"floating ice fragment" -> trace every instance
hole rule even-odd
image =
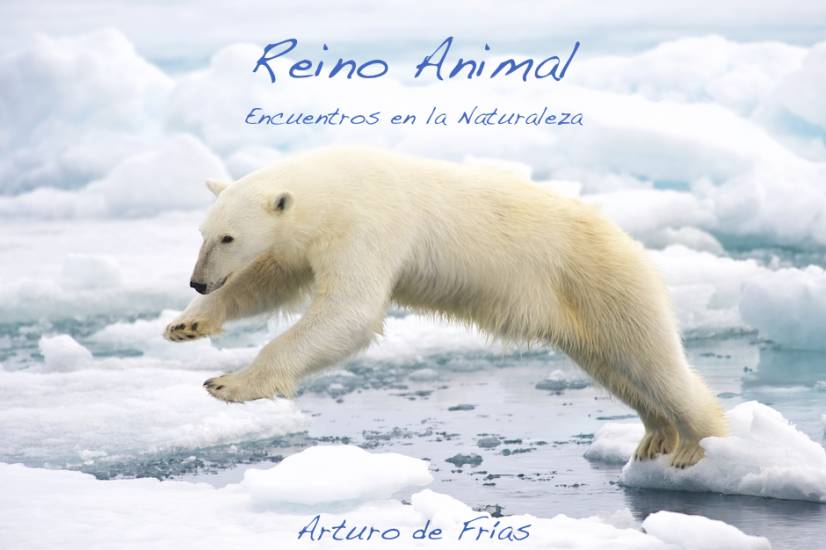
[[[644,436],[644,427],[639,423],[609,423],[602,426],[595,434],[593,442],[586,451],[584,455],[585,459],[613,464],[622,464],[628,461],[639,441]]]
[[[372,453],[351,445],[334,446],[315,446],[290,456],[277,465],[265,470],[251,468],[245,472],[242,487],[249,492],[254,504],[266,507],[289,505],[310,505],[344,503],[375,499],[387,498],[404,488],[424,486],[433,481],[426,461],[394,453]]]
[[[460,468],[466,465],[477,466],[482,463],[482,457],[477,454],[457,454],[449,458],[445,461],[451,463]]]
[[[726,414],[731,434],[726,437],[709,437],[702,441],[706,456],[697,464],[682,471],[669,466],[668,457],[662,456],[653,461],[629,461],[623,469],[621,480],[625,485],[636,487],[761,496],[783,499],[826,502],[826,450],[792,425],[777,411],[752,400],[732,409]],[[641,424],[606,424],[596,434],[595,439],[585,456],[590,459],[613,462],[630,457],[643,432]]]
[[[567,372],[560,369],[556,369],[550,373],[546,379],[539,382],[535,385],[536,389],[560,392],[569,389],[583,389],[591,384],[588,380],[575,373]]]
[[[747,550],[771,550],[771,545],[766,538],[747,535],[735,527],[718,520],[714,520],[700,516],[682,514],[666,511],[661,511],[649,515],[644,521],[642,525],[645,532],[656,537],[665,542],[675,544],[679,548],[685,550],[726,550],[730,549]]]
[[[496,447],[502,443],[498,437],[493,436],[491,437],[482,437],[477,441],[477,445],[481,448],[492,448]]]

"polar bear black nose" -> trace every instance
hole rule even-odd
[[[207,286],[207,285],[203,283],[199,283],[193,280],[190,283],[191,288],[195,289],[199,294],[205,294]]]

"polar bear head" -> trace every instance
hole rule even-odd
[[[200,294],[208,294],[223,286],[230,277],[252,263],[257,258],[270,250],[277,241],[288,236],[289,226],[287,218],[293,202],[293,197],[289,191],[260,185],[255,181],[241,181],[231,184],[214,180],[207,180],[207,187],[216,196],[216,200],[209,210],[200,228],[203,240],[189,285]]]

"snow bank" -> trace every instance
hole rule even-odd
[[[664,276],[669,288],[682,331],[705,335],[748,328],[740,315],[741,290],[743,281],[766,271],[753,260],[737,260],[725,257],[719,257],[707,252],[698,252],[676,244],[661,251],[650,252],[652,258]]]
[[[520,527],[529,535],[518,543],[521,548],[553,548],[649,550],[697,549],[700,542],[711,544],[702,548],[766,549],[766,539],[746,536],[730,525],[696,516],[667,513],[654,514],[644,525],[646,532],[634,527],[617,527],[598,517],[576,519],[560,515],[550,519],[521,515],[494,518],[476,511],[452,497],[425,489],[410,496],[410,505],[384,497],[397,490],[426,484],[431,479],[424,461],[399,455],[370,453],[343,446],[328,446],[305,450],[266,470],[249,470],[243,482],[218,489],[205,484],[147,479],[101,481],[77,472],[47,470],[0,463],[0,528],[9,547],[60,547],[68,550],[135,547],[172,548],[188,547],[229,548],[309,544],[322,548],[339,548],[342,542],[334,541],[329,530],[346,521],[346,529],[338,536],[342,539],[351,528],[374,528],[394,540],[383,540],[380,535],[350,543],[367,548],[452,548],[459,544],[472,544],[474,548],[499,548],[510,542],[479,533],[480,527],[521,536]],[[441,530],[441,540],[414,538],[413,534],[424,527]],[[333,510],[307,509],[309,502],[341,504]],[[285,505],[279,508],[260,506],[275,500]],[[43,517],[49,518],[49,529],[41,529]],[[321,526],[329,531],[319,540]],[[693,532],[680,539],[673,534]],[[309,499],[300,493],[307,486]],[[466,524],[470,528],[458,539]]]
[[[821,92],[826,74],[826,42],[822,42],[812,47],[807,53],[801,64],[797,65],[796,70],[779,86],[778,97],[781,104],[795,115],[808,122],[821,128],[826,128],[826,110],[821,99]]]
[[[753,401],[738,405],[726,413],[731,434],[724,438],[710,437],[701,441],[707,455],[696,465],[684,470],[668,467],[668,457],[662,456],[653,461],[629,461],[623,469],[621,481],[626,485],[635,487],[750,495],[795,500],[826,502],[826,450],[786,421],[780,413],[765,405]],[[615,461],[621,452],[629,458],[642,433],[641,429],[634,431],[627,425],[609,425],[598,431],[591,447],[585,454],[590,459]]]
[[[71,37],[34,36],[31,40],[20,42],[25,46],[0,58],[0,110],[3,114],[3,131],[15,137],[3,140],[4,153],[0,159],[0,194],[25,191],[40,187],[73,188],[104,175],[123,158],[139,150],[157,136],[159,116],[167,95],[174,86],[173,80],[138,54],[130,41],[121,32],[109,29]]]
[[[700,336],[730,331],[757,329],[761,337],[769,339],[784,349],[823,350],[826,342],[826,271],[819,267],[769,269],[752,260],[737,260],[687,248],[680,245],[672,245],[661,251],[650,251],[651,256],[665,277],[683,331]]]
[[[12,197],[0,197],[0,215],[10,219],[53,218],[124,217],[154,216],[163,211],[205,208],[214,200],[203,183],[209,178],[230,179],[222,162],[195,137],[187,135],[176,135],[164,139],[158,144],[125,158],[105,176],[76,191],[42,188]]]
[[[432,481],[427,462],[395,453],[370,453],[358,447],[347,445],[343,446],[315,446],[288,457],[276,467],[265,470],[249,469],[245,472],[242,486],[249,492],[254,503],[261,506],[338,504],[362,500],[387,498],[406,488],[427,485]]]
[[[779,81],[788,78],[801,67],[807,55],[806,48],[775,42],[756,42],[738,43],[719,36],[700,36],[672,40],[635,54],[623,56],[597,56],[582,60],[579,78],[588,86],[620,93],[637,93],[655,100],[677,100],[691,102],[712,102],[724,105],[740,113],[749,114],[757,107],[772,102]],[[713,50],[713,57],[703,54]]]

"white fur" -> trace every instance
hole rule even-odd
[[[210,394],[230,402],[292,394],[299,377],[344,359],[368,345],[381,327],[388,303],[440,314],[460,322],[474,324],[498,339],[554,345],[564,351],[601,384],[638,411],[647,429],[636,455],[641,459],[673,451],[672,463],[683,468],[702,458],[701,437],[725,434],[724,419],[714,397],[686,361],[666,289],[640,246],[588,204],[552,193],[514,174],[486,167],[472,167],[366,149],[330,149],[296,155],[251,174],[230,185],[209,184],[218,197],[203,223],[204,245],[193,278],[201,277],[211,292],[195,300],[165,334],[175,341],[219,332],[224,321],[273,310],[311,294],[310,307],[295,325],[264,347],[251,366],[205,382]],[[219,241],[226,234],[235,238],[229,245]]]

